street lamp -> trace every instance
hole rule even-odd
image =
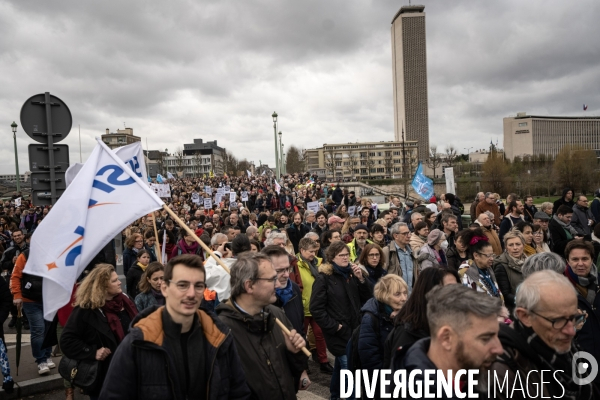
[[[168,175],[168,159],[167,161],[166,157],[168,157],[168,148],[165,148],[165,152],[166,154],[165,159],[166,169],[167,177]]]
[[[465,147],[464,149],[468,150],[467,151],[468,158],[468,162],[470,162],[470,150],[475,147]]]
[[[15,159],[16,177],[16,186],[17,192],[20,192],[20,178],[18,162],[17,142],[16,141],[16,133],[18,125],[13,121],[11,125],[12,130],[13,134],[14,144]]]
[[[285,163],[283,151],[282,134],[282,133],[280,130],[278,134],[279,135],[280,151],[280,171],[281,175],[284,175],[285,173],[285,166],[284,168]]]
[[[272,116],[274,124],[274,129],[275,149],[275,161],[276,179],[278,179],[280,174],[279,165],[278,147],[277,138],[277,118],[278,116],[275,110]]]

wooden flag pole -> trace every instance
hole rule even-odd
[[[180,227],[186,231],[189,235],[193,237],[196,242],[208,253],[212,256],[221,267],[230,275],[230,270],[223,262],[219,257],[215,255],[213,251],[201,240],[197,236],[171,209],[165,204],[163,204],[163,209],[172,217],[174,221],[178,223]]]
[[[275,318],[275,321],[285,334],[289,336],[291,335],[291,333],[287,327],[277,318]],[[305,347],[304,346],[300,349],[309,357],[313,356],[312,355],[310,351]]]
[[[160,246],[157,228],[155,219],[154,212],[151,213],[152,217],[153,225],[155,236],[155,247],[156,255],[158,262],[163,263],[162,258],[162,254]]]

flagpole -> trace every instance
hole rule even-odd
[[[221,267],[230,275],[230,270],[223,262],[219,257],[215,255],[213,251],[201,240],[197,236],[169,207],[165,204],[163,204],[163,208],[173,219],[176,222],[191,236],[192,236],[197,243],[208,253],[212,256]]]
[[[153,225],[155,236],[155,249],[158,262],[163,263],[162,259],[162,255],[160,246],[159,241],[157,228],[155,219],[154,212],[152,212],[152,217]]]

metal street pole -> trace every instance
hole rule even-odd
[[[18,126],[14,121],[11,125],[12,130],[13,134],[14,144],[15,159],[16,177],[16,186],[17,192],[20,192],[20,178],[18,162],[18,156],[17,147],[16,136],[17,126]]]
[[[274,128],[275,148],[275,161],[276,165],[275,167],[276,179],[279,179],[280,173],[279,159],[278,152],[277,131],[277,119],[278,115],[275,111],[272,115],[273,120],[274,124]]]
[[[285,163],[283,151],[282,134],[281,130],[279,133],[279,134],[280,156],[280,171],[281,175],[284,175],[285,173],[285,169],[284,165]]]

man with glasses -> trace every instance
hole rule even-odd
[[[390,232],[393,239],[388,246],[383,248],[384,260],[385,262],[384,267],[388,272],[398,275],[404,279],[408,286],[408,292],[410,296],[412,290],[414,278],[416,277],[416,273],[415,269],[416,265],[412,255],[412,250],[409,244],[411,233],[406,223],[402,222],[398,222],[392,226]]]
[[[272,399],[295,400],[302,374],[306,366],[306,356],[300,351],[305,345],[305,339],[295,330],[283,310],[273,305],[277,301],[276,289],[281,287],[279,277],[269,257],[260,253],[246,253],[239,257],[231,268],[231,297],[228,301],[217,306],[217,312],[221,320],[230,327],[253,398],[262,399]],[[275,322],[275,317],[290,329],[290,335],[286,335]]]
[[[145,399],[150,398],[171,399],[192,398],[196,399],[221,398],[249,399],[250,393],[233,339],[229,333],[229,328],[212,313],[200,306],[205,288],[205,273],[201,257],[190,254],[173,257],[165,268],[161,291],[165,299],[165,306],[153,306],[138,314],[132,323],[132,328],[115,353],[107,373],[104,386],[99,398],[106,399]]]
[[[502,398],[512,398],[512,387],[517,386],[523,395],[537,393],[537,398],[589,399],[593,398],[591,383],[580,385],[575,383],[573,377],[581,377],[573,366],[581,366],[572,355],[580,350],[574,340],[577,330],[584,326],[585,316],[578,308],[577,293],[567,278],[551,270],[543,270],[532,274],[521,284],[516,296],[515,322],[510,325],[501,324],[499,335],[504,351],[492,366],[491,381],[503,382],[507,378],[508,385],[495,388]],[[518,372],[520,379],[516,376]]]
[[[585,237],[583,238],[587,240],[591,240],[591,234],[593,230],[595,223],[593,215],[591,211],[588,207],[588,200],[586,196],[580,195],[578,198],[576,203],[573,207],[573,213],[571,221],[571,226],[577,231],[579,235]]]
[[[280,246],[267,246],[260,252],[270,258],[278,277],[279,286],[276,290],[277,301],[273,304],[283,310],[290,321],[293,328],[305,338],[306,336],[304,328],[304,310],[302,293],[300,287],[290,279],[290,275],[293,270],[289,262],[288,253]],[[308,369],[308,363],[300,378],[300,385],[304,390],[311,383],[307,373]],[[304,380],[305,384],[301,384]]]
[[[297,255],[297,272],[296,277],[299,278],[299,285],[302,291],[303,313],[304,317],[303,324],[303,328],[304,332],[308,332],[308,326],[312,328],[316,350],[316,355],[313,351],[313,361],[319,362],[321,372],[329,374],[332,374],[333,368],[328,360],[325,340],[321,329],[312,316],[310,309],[310,301],[313,285],[318,276],[318,270],[321,264],[321,260],[316,255],[318,248],[318,243],[308,238],[302,238],[299,244],[299,252]]]

